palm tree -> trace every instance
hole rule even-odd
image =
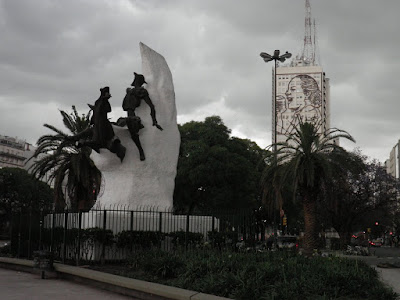
[[[316,208],[317,201],[326,182],[333,178],[336,170],[345,168],[348,164],[350,156],[348,152],[334,142],[336,138],[344,138],[355,142],[352,136],[345,131],[334,128],[327,130],[324,134],[320,134],[318,126],[313,123],[300,121],[299,126],[295,128],[293,133],[288,136],[286,142],[273,145],[278,149],[276,153],[272,153],[271,162],[265,171],[263,179],[264,193],[264,201],[268,204],[275,201],[275,206],[282,208],[282,190],[285,184],[291,183],[294,191],[293,200],[301,200],[303,209],[305,233],[304,240],[304,251],[305,255],[311,255],[314,249],[318,248],[318,232]]]
[[[79,116],[74,105],[72,106],[73,112],[69,114],[61,110],[60,111],[63,118],[63,122],[66,127],[72,134],[71,136],[49,124],[43,125],[56,133],[53,135],[45,135],[39,138],[37,144],[38,146],[32,158],[37,159],[30,169],[34,177],[42,178],[47,177],[47,181],[54,183],[55,205],[56,210],[63,210],[66,205],[65,196],[64,192],[68,196],[70,209],[74,211],[81,211],[88,210],[93,206],[99,192],[101,183],[101,173],[90,158],[91,150],[89,147],[85,147],[77,148],[75,140],[71,137],[90,127],[90,113]],[[65,192],[63,190],[63,186],[66,179]]]

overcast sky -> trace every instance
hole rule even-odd
[[[113,112],[109,115],[114,121],[125,114],[120,107],[126,90],[133,78],[132,71],[141,72],[140,41],[165,57],[172,72],[175,87],[178,122],[183,123],[193,120],[204,120],[206,116],[219,115],[235,136],[252,139],[264,148],[271,143],[271,83],[272,63],[266,64],[259,55],[261,51],[271,53],[276,49],[297,54],[302,52],[304,32],[305,0],[225,1],[221,0],[143,1],[113,0],[101,1],[0,0],[0,134],[19,138],[35,144],[39,136],[51,132],[42,125],[48,123],[63,129],[59,109],[70,111],[73,104],[82,114],[88,111],[86,103],[91,103],[99,97],[99,87],[110,86],[112,97]],[[311,0],[312,14],[317,23],[319,51],[322,66],[331,83],[331,125],[348,131],[358,143],[342,143],[349,151],[358,146],[368,156],[384,161],[400,137],[400,98],[398,92],[400,30],[400,1],[396,0]]]

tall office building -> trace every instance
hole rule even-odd
[[[321,134],[330,128],[330,116],[329,105],[330,103],[329,80],[323,71],[322,67],[315,65],[303,65],[302,60],[296,60],[289,66],[283,66],[277,67],[274,77],[274,81],[276,81],[276,100],[273,104],[273,111],[277,111],[274,115],[274,126],[273,134],[277,134],[276,142],[280,142],[285,141],[287,137],[299,123],[301,121],[314,121],[319,127],[319,131]],[[272,140],[276,141],[274,135]]]
[[[35,158],[29,160],[34,154],[37,148],[33,146],[25,141],[17,138],[6,136],[0,135],[0,169],[5,167],[14,168],[19,168],[27,170],[29,173],[31,166],[38,160]],[[47,173],[41,180],[49,183],[52,188],[54,186],[54,182],[47,182],[52,171]],[[39,155],[39,159],[44,156],[43,154]]]
[[[275,99],[272,104],[273,114],[273,125],[272,138],[273,142],[284,142],[288,136],[301,121],[313,121],[318,125],[321,135],[330,127],[330,91],[329,80],[325,75],[323,69],[319,64],[315,21],[311,23],[311,9],[309,0],[306,0],[306,9],[305,28],[304,45],[302,53],[296,56],[290,63],[285,65],[281,64],[273,71],[273,99]]]

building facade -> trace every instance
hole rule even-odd
[[[385,163],[387,173],[392,175],[393,177],[397,179],[400,178],[400,162],[399,157],[400,145],[400,141],[396,142],[398,143],[392,148],[388,161],[387,159]]]
[[[277,67],[273,75],[273,99],[275,99],[272,104],[273,116],[273,130],[272,134],[273,142],[284,142],[301,121],[308,121],[317,124],[319,129],[319,133],[323,134],[326,130],[330,128],[330,91],[329,80],[326,76],[321,66],[304,63],[302,59],[297,58],[288,65]]]
[[[21,168],[28,169],[30,164],[26,164],[27,160],[33,155],[35,148],[30,144],[22,140],[16,138],[0,135],[0,168],[5,167]]]

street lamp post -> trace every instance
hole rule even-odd
[[[275,50],[273,56],[270,55],[264,52],[260,53],[260,55],[264,60],[265,62],[269,62],[273,60],[274,60],[275,65],[275,69],[274,74],[275,75],[274,82],[274,151],[276,154],[277,148],[277,144],[276,146],[277,140],[277,101],[276,103],[277,95],[277,61],[283,62],[287,59],[288,59],[293,55],[287,51],[286,50],[286,54],[280,55],[280,50]]]
[[[274,135],[274,147],[275,159],[275,163],[277,163],[277,156],[276,158],[277,152],[277,61],[283,62],[287,59],[288,59],[293,55],[287,51],[282,55],[280,55],[280,50],[275,50],[273,55],[272,56],[269,54],[264,52],[260,53],[260,55],[264,60],[266,63],[271,61],[274,60],[275,66],[274,77],[275,75],[274,82]],[[277,235],[276,228],[276,224],[275,227],[275,239]]]

